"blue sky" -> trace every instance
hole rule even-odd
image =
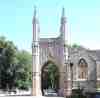
[[[68,32],[71,32],[71,43],[77,43],[91,49],[100,49],[100,25],[100,0],[0,0],[0,36],[2,36],[2,35],[7,37],[7,39],[11,40],[17,45],[19,49],[25,49],[30,51],[31,50],[32,36],[32,18],[34,9],[34,5],[38,6],[37,7],[37,11],[38,17],[40,24],[40,36],[43,37],[57,37],[59,34],[60,23],[60,19],[61,15],[62,7],[65,7],[67,20],[68,28]]]

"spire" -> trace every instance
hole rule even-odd
[[[36,15],[37,15],[36,11],[36,7],[34,7],[34,12],[32,24],[33,31],[33,35],[32,50],[32,56],[33,60],[32,61],[32,67],[33,65],[32,69],[33,67],[32,71],[33,75],[32,74],[33,78],[32,76],[33,80],[32,78],[32,84],[33,88],[32,86],[32,92],[33,96],[43,95],[41,93],[41,89],[40,76],[39,77],[40,73],[40,64],[39,60],[40,62],[39,55],[40,55],[39,52],[40,54],[39,50],[40,52],[39,45],[39,23]]]
[[[38,41],[39,37],[39,30],[40,32],[39,22],[37,18],[37,15],[36,6],[34,6],[34,10],[33,14],[34,12],[33,17],[32,23],[33,25],[33,39],[34,41]]]
[[[37,13],[36,10],[36,6],[34,6],[34,12],[33,19],[32,23],[34,24],[37,23],[37,16],[36,18]]]
[[[66,22],[65,12],[65,8],[63,6],[62,11],[61,20],[61,24],[65,24]]]
[[[36,18],[36,6],[34,6],[34,18]]]
[[[63,6],[62,11],[61,20],[60,24],[61,22],[60,28],[60,30],[61,36],[65,37],[63,36],[65,36],[66,28],[66,21],[65,12],[65,8]]]
[[[62,17],[65,17],[65,8],[63,6],[62,11]]]

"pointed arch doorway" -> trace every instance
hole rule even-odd
[[[41,85],[42,95],[44,96],[45,91],[44,93],[44,91],[48,89],[51,89],[56,91],[57,92],[58,92],[59,86],[59,70],[57,66],[58,65],[54,65],[56,64],[51,61],[47,61],[49,62],[46,62],[43,66],[41,70]]]

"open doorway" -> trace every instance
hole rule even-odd
[[[41,77],[41,85],[42,95],[44,96],[45,95],[49,95],[51,91],[51,95],[54,94],[55,91],[55,96],[58,92],[59,86],[59,72],[58,67],[51,61],[49,61],[47,62],[43,65],[41,72],[42,70]]]

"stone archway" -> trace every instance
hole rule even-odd
[[[60,75],[59,70],[55,63],[51,61],[47,61],[43,66],[41,70],[41,87],[42,95],[44,95],[44,90],[51,88],[52,89],[56,91],[57,92],[58,92],[59,86],[59,73]]]

